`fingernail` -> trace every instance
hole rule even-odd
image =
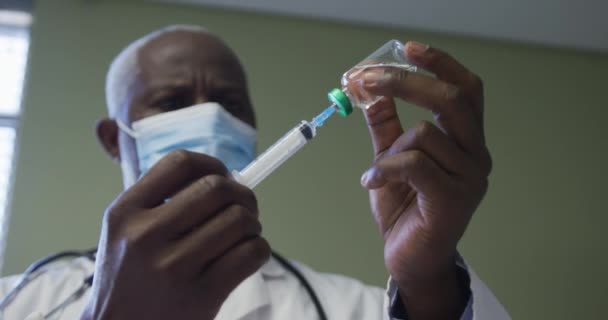
[[[429,47],[428,45],[424,44],[414,41],[410,41],[406,44],[406,48],[407,52],[415,55],[419,55],[425,52]]]
[[[360,182],[361,186],[366,187],[369,177],[369,171],[365,171],[361,177],[361,178]]]

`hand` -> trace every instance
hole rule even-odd
[[[119,196],[105,213],[97,257],[92,297],[82,319],[213,319],[230,292],[242,281],[257,270],[270,256],[270,247],[261,236],[261,226],[259,222],[256,199],[251,190],[227,178],[227,171],[221,162],[208,156],[177,150],[163,158],[131,188]]]
[[[375,153],[375,162],[362,177],[362,185],[369,190],[372,213],[385,241],[384,254],[386,267],[399,286],[404,301],[412,319],[448,318],[437,312],[449,311],[449,318],[457,317],[467,303],[452,296],[461,294],[455,261],[457,244],[486,191],[491,167],[491,159],[485,144],[483,125],[483,88],[481,80],[449,55],[437,49],[411,42],[406,45],[407,57],[416,65],[435,74],[436,78],[395,68],[371,69],[361,76],[363,88],[372,94],[400,98],[433,111],[438,127],[425,121],[403,132],[392,98],[385,98],[367,111],[366,117]],[[458,306],[444,307],[458,300]]]

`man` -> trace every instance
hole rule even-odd
[[[254,158],[255,120],[244,72],[235,54],[217,37],[198,27],[172,26],[143,37],[122,51],[113,63],[108,74],[106,92],[110,118],[99,121],[96,134],[107,153],[121,165],[125,189],[105,212],[95,265],[83,259],[47,267],[37,278],[28,283],[5,309],[6,319],[38,319],[55,308],[54,316],[69,319],[316,319],[325,314],[328,319],[504,319],[510,318],[480,280],[464,266],[455,248],[486,189],[491,162],[483,134],[483,89],[480,79],[444,52],[412,41],[405,46],[411,62],[437,75],[437,79],[396,69],[383,72],[369,70],[360,80],[363,89],[386,97],[365,113],[376,157],[360,182],[369,190],[372,213],[384,240],[385,265],[391,276],[386,292],[340,276],[317,273],[300,264],[291,264],[271,255],[270,247],[262,236],[254,193],[230,178],[229,170],[241,168]],[[439,126],[424,122],[404,132],[400,124],[392,97],[397,97],[417,104],[434,112]],[[0,288],[5,296],[17,280],[7,278]],[[95,271],[91,290],[80,284]]]

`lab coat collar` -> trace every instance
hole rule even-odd
[[[276,278],[285,276],[286,272],[285,268],[281,265],[272,257],[261,267],[263,268],[259,269],[263,276],[271,278]]]
[[[242,319],[246,317],[253,319],[258,318],[251,315],[255,312],[257,314],[263,308],[270,308],[271,306],[270,294],[263,277],[259,270],[238,285],[229,295],[222,305],[215,319],[220,320],[227,320]]]
[[[232,291],[221,307],[216,319],[221,320],[230,320],[247,318],[255,312],[258,317],[251,317],[251,319],[265,319],[269,316],[261,316],[270,314],[271,301],[269,289],[267,281],[285,276],[285,269],[272,258],[271,258],[256,272],[246,279]],[[266,308],[269,310],[260,310]]]

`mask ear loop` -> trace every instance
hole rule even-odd
[[[115,121],[117,125],[121,130],[134,139],[136,139],[138,136],[137,132],[136,132],[123,123],[121,120],[117,119],[115,119]]]
[[[137,180],[137,176],[133,173],[133,169],[129,162],[122,157],[120,159],[120,164],[122,169],[123,175],[123,182],[125,190],[133,185]],[[134,139],[135,139],[140,135],[122,122],[122,121],[118,119],[114,119],[119,129]]]

